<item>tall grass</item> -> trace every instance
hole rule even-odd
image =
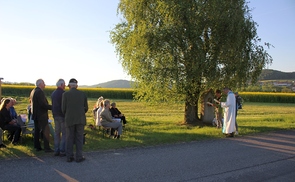
[[[121,140],[110,139],[103,136],[101,130],[97,129],[93,130],[85,126],[86,138],[86,143],[83,149],[85,152],[110,149],[115,149],[129,147],[140,147],[180,142],[185,142],[218,138],[224,138],[221,129],[217,129],[210,124],[202,127],[196,126],[181,125],[184,117],[184,104],[164,105],[160,105],[154,107],[130,100],[121,100],[111,99],[112,102],[116,102],[119,109],[126,117],[128,122],[123,132]],[[294,119],[295,109],[295,104],[258,103],[247,102],[243,104],[243,109],[239,111],[237,119],[239,126],[239,132],[241,136],[256,133],[285,129],[295,129],[295,123]],[[33,146],[32,136],[26,136],[20,146],[14,146],[5,141],[8,147],[7,149],[1,149],[0,158],[5,159],[29,156],[47,155],[46,154],[34,151]],[[18,98],[19,103],[15,106],[19,114],[26,113],[27,98]],[[87,118],[87,125],[94,123],[92,113],[92,107],[95,103],[97,99],[89,99],[89,110],[86,114]],[[50,119],[52,119],[52,115],[49,111]],[[53,140],[51,140],[50,144],[53,144]]]
[[[246,103],[245,108],[239,111],[237,120],[239,125],[241,129],[241,132],[246,134],[251,133],[271,131],[278,129],[294,129],[295,122],[294,118],[295,110],[295,104],[269,103]]]
[[[240,96],[242,97],[244,101],[251,102],[260,102],[277,103],[295,103],[295,93],[284,93],[266,92],[239,92]]]
[[[129,99],[133,99],[133,89],[123,88],[84,88],[82,87],[78,89],[81,90],[86,94],[88,98],[97,98],[101,96],[102,95],[105,97],[112,98]],[[2,85],[2,94],[8,96],[30,97],[30,92],[36,87],[34,86],[12,85]],[[44,90],[45,95],[51,95],[51,93],[57,88],[54,86],[47,86]],[[67,92],[68,88],[66,88]]]
[[[245,101],[250,102],[259,102],[282,103],[295,103],[295,93],[282,93],[268,92],[270,93],[264,92],[240,92],[240,94]],[[115,88],[78,88],[81,90],[86,93],[87,97],[92,98],[97,98],[103,95],[104,97],[118,99],[133,99],[134,90],[133,89]],[[29,97],[31,90],[35,87],[33,86],[11,85],[2,85],[2,94],[8,96],[12,96]],[[57,88],[54,86],[46,86],[46,89],[44,89],[45,95],[51,95],[51,93]],[[66,90],[68,89],[67,87]]]

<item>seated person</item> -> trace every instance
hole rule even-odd
[[[99,118],[97,118],[97,111],[100,107],[100,103],[103,101],[103,97],[101,96],[100,96],[97,101],[95,105],[94,106],[93,111],[92,109],[94,120],[94,122],[97,126],[96,122],[97,124],[97,120],[101,119]]]
[[[121,113],[116,106],[116,104],[114,101],[111,105],[112,107],[110,108],[111,114],[113,118],[120,118],[123,122],[124,126],[127,122],[124,115],[124,114]]]
[[[4,145],[2,140],[3,136],[2,138],[3,134],[3,131],[1,125],[0,127],[0,148],[6,148],[6,147],[5,143]],[[1,105],[2,102],[2,98],[0,103]],[[3,99],[3,101],[4,101],[4,100]]]
[[[31,119],[32,114],[31,109],[31,101],[30,99],[30,103],[27,107],[28,120],[30,121]]]
[[[100,114],[100,118],[101,124],[103,127],[109,127],[113,129],[117,130],[117,134],[113,137],[119,139],[121,134],[122,134],[122,124],[113,119],[110,110],[110,101],[106,99],[106,100],[103,101],[104,107]]]
[[[23,134],[26,130],[26,128],[22,126],[25,126],[25,121],[23,121],[20,115],[18,115],[14,107],[14,106],[17,102],[16,103],[16,99],[12,98],[10,98],[11,102],[11,107],[9,108],[10,114],[12,119],[17,121],[17,124],[22,128],[22,132]],[[10,132],[9,132],[8,137],[10,140],[13,138],[13,134],[12,136]]]
[[[6,145],[3,144],[2,139],[3,131],[0,126],[0,148],[6,148]]]
[[[12,98],[10,98],[11,102],[11,106],[9,110],[10,110],[10,114],[12,119],[17,119],[17,115],[18,116],[14,107],[15,103],[16,105],[16,100]]]
[[[100,115],[100,114],[103,109],[103,102],[102,100],[99,104],[99,107],[97,111],[96,112],[96,126],[101,126]]]
[[[17,124],[17,120],[16,119],[12,119],[10,113],[10,108],[12,104],[11,100],[7,98],[1,103],[0,110],[0,128],[1,126],[2,130],[6,130],[10,133],[12,138],[10,138],[12,142],[14,145],[18,144],[21,132],[21,127]]]
[[[30,103],[27,107],[27,111],[28,117],[27,116],[28,120],[27,127],[30,128],[34,128],[34,121],[32,119],[31,105],[31,101],[30,99]]]

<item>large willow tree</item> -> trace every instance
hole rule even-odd
[[[225,85],[233,88],[237,88],[249,83],[249,81],[255,82],[264,67],[272,62],[272,58],[260,44],[260,39],[257,35],[256,29],[257,25],[252,19],[247,3],[243,0],[121,0],[118,6],[118,13],[122,15],[122,20],[111,32],[111,40],[115,47],[123,67],[132,78],[137,82],[135,98],[146,101],[177,101],[181,100],[185,101],[185,111],[184,122],[188,124],[196,124],[201,120],[198,116],[198,101],[201,94],[210,88],[220,88]]]

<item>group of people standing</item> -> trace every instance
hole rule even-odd
[[[242,106],[241,105],[241,98],[238,94],[238,92],[234,93],[227,87],[223,88],[223,92],[226,96],[225,100],[223,96],[222,98],[222,94],[221,90],[216,90],[215,93],[214,105],[213,103],[210,105],[215,106],[215,116],[216,124],[217,128],[222,128],[222,132],[224,133],[226,137],[233,137],[234,135],[238,135],[238,125],[236,120],[238,108],[239,110]]]
[[[81,162],[85,160],[84,155],[83,157],[82,152],[84,133],[84,127],[86,124],[86,116],[85,114],[88,110],[88,102],[85,93],[77,89],[78,85],[78,81],[73,78],[68,82],[69,91],[65,91],[66,84],[63,79],[59,79],[56,84],[57,88],[52,94],[51,97],[52,105],[50,105],[43,91],[45,87],[45,82],[41,79],[36,80],[36,87],[32,90],[30,95],[31,111],[31,119],[34,120],[34,147],[37,152],[43,150],[40,143],[40,135],[42,136],[44,144],[44,152],[54,152],[54,156],[67,156],[67,162],[72,162],[75,158],[76,162]],[[48,122],[48,110],[52,110],[55,126],[54,146],[54,150],[51,149],[49,143],[49,136],[50,130]],[[76,154],[74,159],[74,151],[73,153],[74,143],[76,146]]]
[[[64,79],[59,79],[56,84],[57,87],[51,95],[51,105],[48,101],[43,90],[45,89],[45,83],[43,79],[38,79],[36,82],[36,87],[30,92],[30,104],[28,107],[28,120],[34,122],[34,149],[37,151],[54,152],[54,156],[67,156],[67,162],[71,162],[75,159],[77,163],[85,160],[82,151],[84,136],[84,127],[86,124],[86,116],[85,114],[88,110],[88,102],[85,93],[77,89],[78,85],[78,81],[73,78],[68,82],[69,91],[65,91],[66,84]],[[113,128],[112,132],[116,131],[113,137],[119,139],[122,133],[122,122],[125,126],[126,122],[127,122],[124,115],[116,107],[116,103],[110,103],[110,100],[101,98],[99,98],[97,113],[97,123],[104,127]],[[12,144],[17,145],[21,134],[21,127],[17,122],[17,115],[14,109],[15,100],[11,98],[6,98],[1,100],[0,131],[1,136],[4,130],[10,130]],[[50,146],[50,131],[48,111],[52,111],[55,126],[54,139],[54,151]],[[2,142],[1,137],[0,142],[0,147],[2,148],[6,147]],[[41,146],[41,139],[43,139],[43,149]],[[74,157],[74,146],[75,144],[76,153]]]

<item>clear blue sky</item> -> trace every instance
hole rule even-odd
[[[54,85],[59,78],[64,78],[67,83],[70,78],[76,78],[80,85],[91,85],[105,82],[117,79],[130,79],[119,62],[115,52],[114,46],[110,43],[109,32],[119,21],[117,14],[117,6],[120,0],[26,0],[0,0],[0,77],[9,82],[27,82],[34,83],[39,78],[43,78],[47,85]],[[295,56],[295,0],[253,0],[249,3],[249,7],[253,9],[252,14],[255,21],[259,24],[258,33],[263,42],[268,42],[276,47],[268,51],[274,59],[274,63],[266,68],[289,72],[295,71],[295,66],[294,62]]]

